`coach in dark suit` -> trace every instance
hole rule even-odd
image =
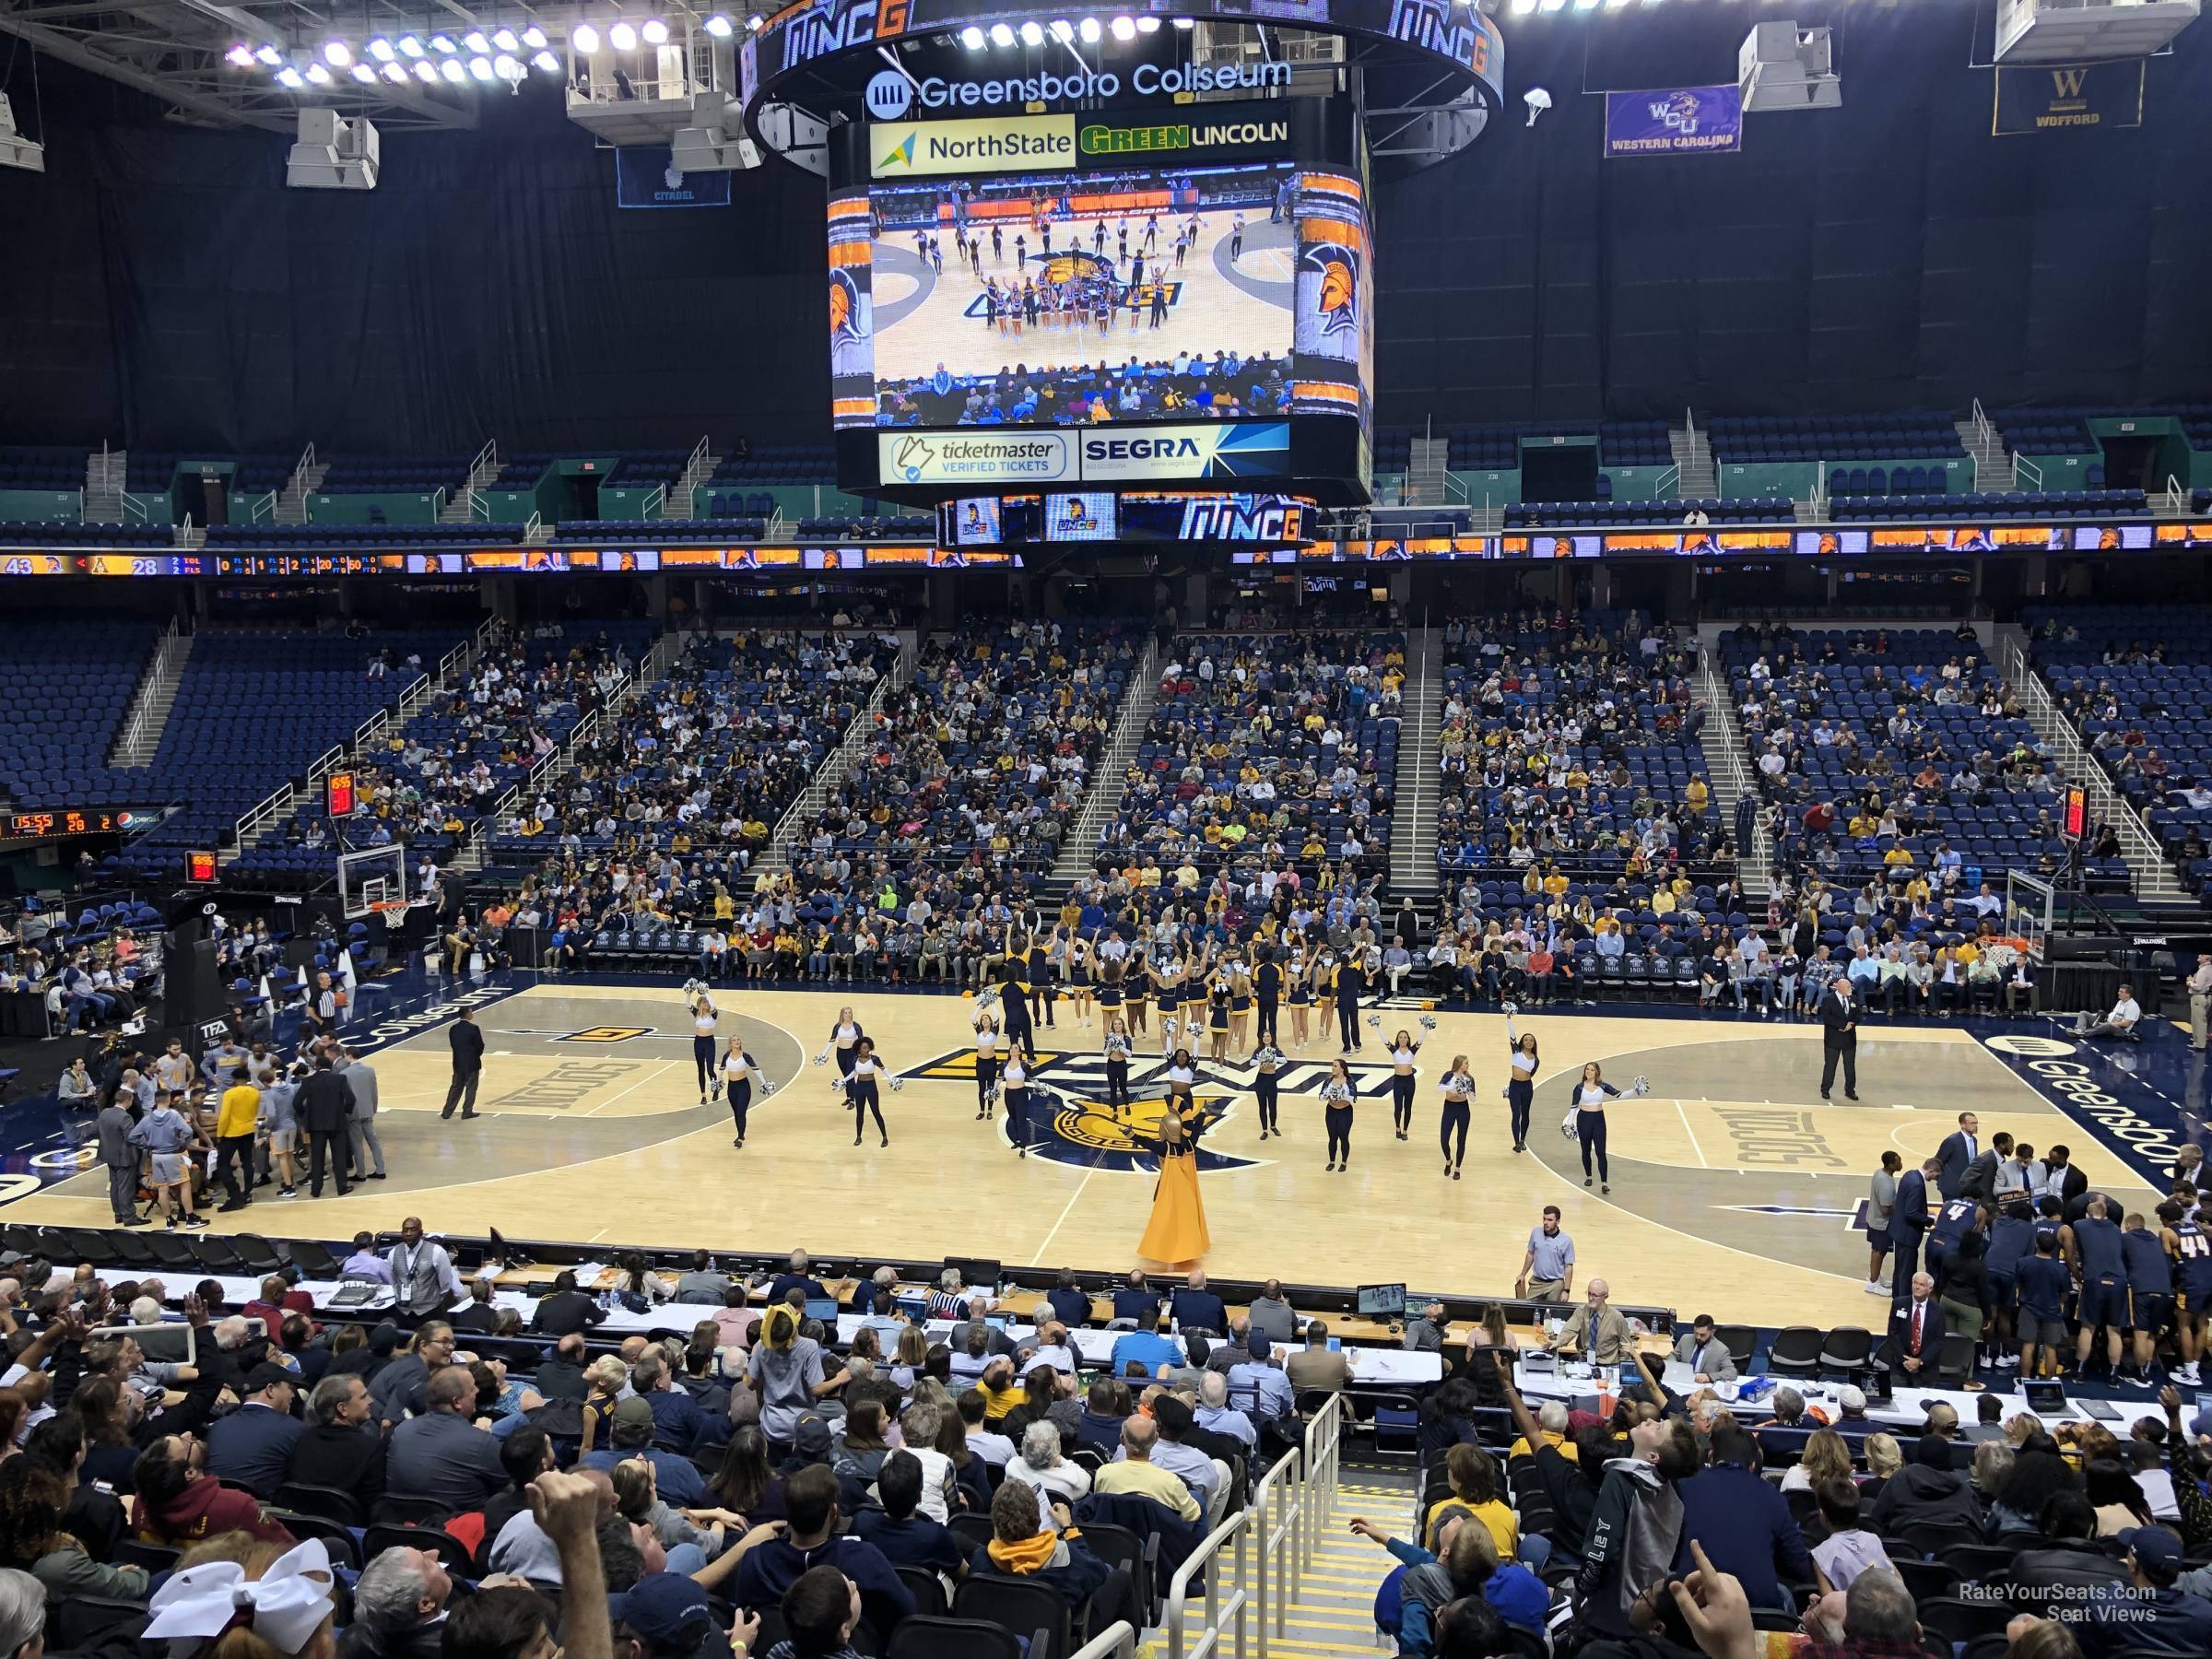
[[[1960,1179],[1959,1195],[1985,1201],[1994,1198],[1995,1176],[2000,1166],[2011,1157],[2014,1140],[2009,1133],[2000,1131],[1991,1138],[1989,1145],[1979,1151],[1966,1168]]]
[[[1947,1328],[1945,1312],[1936,1297],[1933,1277],[1924,1271],[1912,1275],[1909,1298],[1894,1306],[1884,1358],[1897,1383],[1906,1386],[1930,1387],[1940,1359]]]
[[[476,1116],[476,1103],[485,1046],[483,1032],[475,1022],[472,1010],[465,1006],[448,1032],[453,1069],[450,1089],[441,1117],[451,1119],[458,1103],[465,1120]]]
[[[326,1156],[331,1163],[339,1196],[347,1194],[347,1133],[353,1104],[351,1087],[344,1077],[334,1070],[327,1055],[317,1059],[315,1071],[298,1088],[293,1107],[301,1131],[308,1135],[310,1146],[310,1196],[320,1196],[324,1184]]]
[[[1970,1165],[1980,1154],[1977,1115],[1971,1111],[1959,1113],[1957,1130],[1946,1137],[1939,1146],[1936,1156],[1941,1167],[1937,1181],[1938,1190],[1946,1201],[1962,1196],[1964,1179]]]
[[[1855,1065],[1857,1016],[1849,979],[1840,977],[1832,982],[1818,1006],[1823,1033],[1824,1058],[1820,1089],[1821,1099],[1829,1100],[1839,1064],[1842,1070],[1846,1099],[1856,1100]]]
[[[1892,1206],[1888,1236],[1892,1252],[1892,1300],[1903,1302],[1919,1267],[1921,1237],[1930,1225],[1927,1196],[1928,1177],[1936,1171],[1936,1160],[1931,1157],[1920,1169],[1908,1171],[1899,1181],[1896,1200]]]
[[[2064,1206],[2064,1219],[2070,1223],[2085,1216],[2090,1194],[2086,1174],[2070,1163],[2070,1148],[2062,1144],[2048,1147],[2044,1156],[2047,1171],[2048,1190],[2059,1195]]]

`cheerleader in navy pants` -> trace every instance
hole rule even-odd
[[[1451,1179],[1459,1180],[1471,1119],[1471,1100],[1476,1083],[1467,1072],[1467,1055],[1455,1055],[1442,1082],[1443,1102],[1439,1141],[1444,1157],[1444,1171]]]
[[[1256,1051],[1253,1057],[1255,1065],[1253,1090],[1260,1121],[1260,1140],[1282,1137],[1278,1118],[1279,1092],[1278,1068],[1284,1057],[1281,1051],[1266,1042]]]
[[[1513,1009],[1509,1004],[1506,1014],[1509,1041],[1510,1076],[1505,1090],[1511,1112],[1512,1150],[1517,1153],[1525,1151],[1532,1111],[1534,1080],[1539,1065],[1537,1040],[1534,1033],[1518,1034],[1513,1024]]]
[[[1576,1135],[1580,1143],[1585,1189],[1591,1186],[1594,1156],[1600,1192],[1610,1193],[1606,1141],[1606,1102],[1622,1092],[1603,1080],[1601,1065],[1594,1061],[1586,1064],[1574,1089]]]
[[[888,1148],[888,1134],[880,1106],[879,1082],[886,1069],[877,1058],[873,1040],[864,1037],[858,1041],[853,1069],[843,1081],[846,1098],[855,1114],[855,1147],[862,1145],[862,1133],[865,1118],[873,1115],[883,1147]]]
[[[1411,1038],[1410,1031],[1401,1029],[1392,1041],[1393,1075],[1392,1079],[1394,1131],[1397,1139],[1407,1140],[1412,1121],[1417,1081],[1415,1060],[1421,1044]]]

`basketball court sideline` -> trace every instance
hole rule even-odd
[[[2125,1157],[2022,1075],[2072,1044],[1944,1026],[1885,1027],[1861,1041],[1859,1102],[1818,1100],[1819,1033],[1813,1024],[1529,1010],[1519,1023],[1544,1045],[1529,1153],[1512,1154],[1502,1090],[1507,1041],[1500,1016],[1443,1011],[1425,1034],[1413,1009],[1383,1008],[1352,1064],[1361,1092],[1349,1172],[1324,1173],[1318,1091],[1336,1046],[1320,1014],[1282,1073],[1282,1138],[1260,1142],[1245,1063],[1202,1067],[1202,1176],[1217,1273],[1327,1283],[1396,1282],[1464,1293],[1509,1289],[1542,1206],[1557,1203],[1578,1246],[1581,1281],[1605,1277],[1617,1299],[1747,1322],[1865,1323],[1865,1245],[1857,1218],[1881,1150],[1895,1147],[1911,1164],[1934,1151],[1963,1105],[2040,1147],[2066,1141],[2092,1183],[2143,1201],[2156,1172],[2147,1159]],[[1158,1018],[1132,1072],[1133,1110],[1105,1110],[1099,1018],[1078,1026],[1066,1001],[1038,1036],[1037,1078],[1057,1100],[1019,1158],[1002,1118],[976,1120],[970,1000],[947,995],[721,988],[723,1021],[780,1087],[755,1103],[742,1152],[721,1103],[701,1104],[679,988],[545,981],[478,1006],[488,1047],[477,1122],[440,1118],[450,1073],[445,1021],[359,1022],[349,1035],[372,1048],[391,1180],[319,1200],[260,1197],[247,1213],[216,1218],[235,1230],[335,1239],[420,1214],[433,1230],[630,1243],[927,1258],[950,1253],[1117,1272],[1132,1265],[1155,1184],[1138,1143],[1160,1108]],[[901,1087],[882,1096],[892,1147],[853,1146],[833,1065],[816,1063],[841,1007],[851,1005]],[[1646,1077],[1651,1093],[1611,1104],[1612,1192],[1583,1187],[1577,1144],[1559,1132],[1571,1079],[1594,1058],[1618,1087]],[[1436,1077],[1462,1053],[1480,1084],[1465,1180],[1441,1174]],[[105,1226],[104,1181],[95,1170],[18,1199],[9,1211],[29,1221]],[[1392,1135],[1384,1041],[1402,1027],[1425,1039],[1413,1127],[1406,1142]]]

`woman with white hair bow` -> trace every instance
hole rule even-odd
[[[256,1579],[249,1578],[247,1569],[232,1561],[212,1561],[176,1572],[151,1598],[153,1616],[144,1633],[145,1641],[169,1641],[171,1659],[334,1659],[332,1570],[324,1544],[312,1538],[276,1557]]]

